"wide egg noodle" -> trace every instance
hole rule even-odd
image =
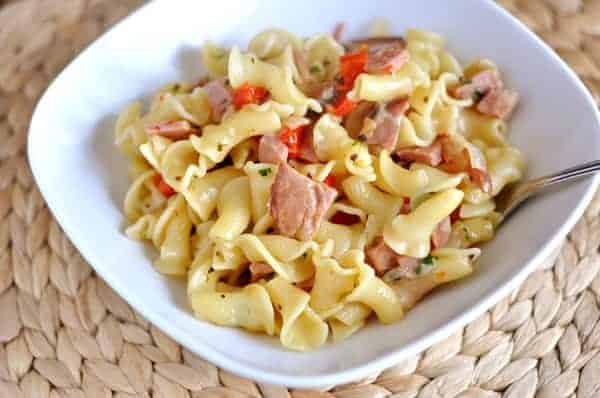
[[[284,279],[280,277],[276,277],[265,285],[275,306],[282,318],[282,324],[280,334],[281,341],[284,346],[291,349],[300,350],[314,349],[324,344],[327,338],[329,330],[327,324],[308,306],[310,298],[309,294],[294,286]]]

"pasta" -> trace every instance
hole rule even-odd
[[[188,298],[195,316],[215,324],[278,337],[284,348],[301,351],[317,349],[330,339],[336,343],[359,331],[372,317],[385,324],[396,322],[437,286],[463,278],[473,272],[481,244],[492,239],[499,219],[494,198],[524,175],[524,158],[507,137],[509,116],[519,96],[505,87],[497,66],[489,60],[476,60],[465,67],[446,49],[443,37],[435,33],[411,28],[404,38],[390,36],[386,20],[377,20],[372,39],[344,46],[329,33],[303,38],[281,29],[268,29],[253,37],[246,52],[238,47],[225,48],[206,42],[201,53],[207,76],[195,84],[173,83],[160,88],[147,108],[135,101],[122,112],[115,124],[115,144],[129,161],[131,184],[123,203],[128,238],[151,242],[158,252],[153,266],[159,273],[186,278]]]

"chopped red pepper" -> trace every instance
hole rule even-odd
[[[245,105],[253,103],[258,104],[262,103],[266,99],[268,92],[264,87],[256,86],[250,84],[247,82],[240,86],[234,91],[233,96],[233,103],[236,109],[239,109]]]
[[[347,98],[348,97],[344,94],[339,97],[339,99],[335,101],[331,109],[330,110],[334,115],[342,117],[347,115],[351,113],[355,109],[359,102],[355,102]]]
[[[364,72],[368,57],[367,51],[358,51],[360,52],[350,53],[340,57],[340,73],[342,80],[342,84],[338,88],[339,91],[345,92],[349,91],[353,88],[354,82],[359,75]]]
[[[356,224],[360,222],[360,218],[359,216],[338,211],[331,217],[329,221],[336,224],[345,225],[352,225]]]
[[[299,157],[301,152],[301,148],[305,125],[294,128],[287,127],[280,131],[279,136],[280,141],[285,144],[288,148],[288,157],[291,159]]]
[[[153,181],[158,190],[160,191],[162,195],[168,198],[174,195],[177,192],[168,184],[167,184],[159,173],[156,173],[153,177]]]
[[[329,174],[324,180],[323,182],[328,185],[334,188],[335,188],[337,184],[337,180],[334,174]]]

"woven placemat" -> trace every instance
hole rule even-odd
[[[600,397],[600,283],[598,249],[600,242],[600,196],[596,197],[563,246],[557,261],[546,265],[531,275],[520,288],[474,322],[442,342],[388,370],[360,382],[333,388],[326,392],[293,390],[256,383],[233,375],[191,354],[142,318],[94,274],[53,220],[32,178],[24,153],[29,119],[36,100],[53,77],[86,44],[141,3],[137,0],[19,0],[1,3],[0,14],[0,397],[180,397],[364,397],[512,397]],[[600,0],[525,0],[500,2],[552,45],[582,78],[597,98],[600,90]]]

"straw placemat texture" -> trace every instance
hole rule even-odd
[[[416,397],[600,397],[600,283],[598,249],[600,242],[600,196],[596,197],[563,246],[558,259],[532,274],[520,288],[469,325],[442,342],[384,372],[354,384],[336,387],[326,392],[300,391],[255,383],[226,372],[188,352],[142,318],[92,272],[53,219],[35,185],[25,157],[27,125],[36,101],[50,80],[91,40],[138,5],[139,0],[19,0],[1,3],[0,14],[0,397],[159,397],[166,398],[189,397],[385,397],[409,398]],[[600,90],[600,0],[524,0],[500,2],[554,47],[598,97]]]

